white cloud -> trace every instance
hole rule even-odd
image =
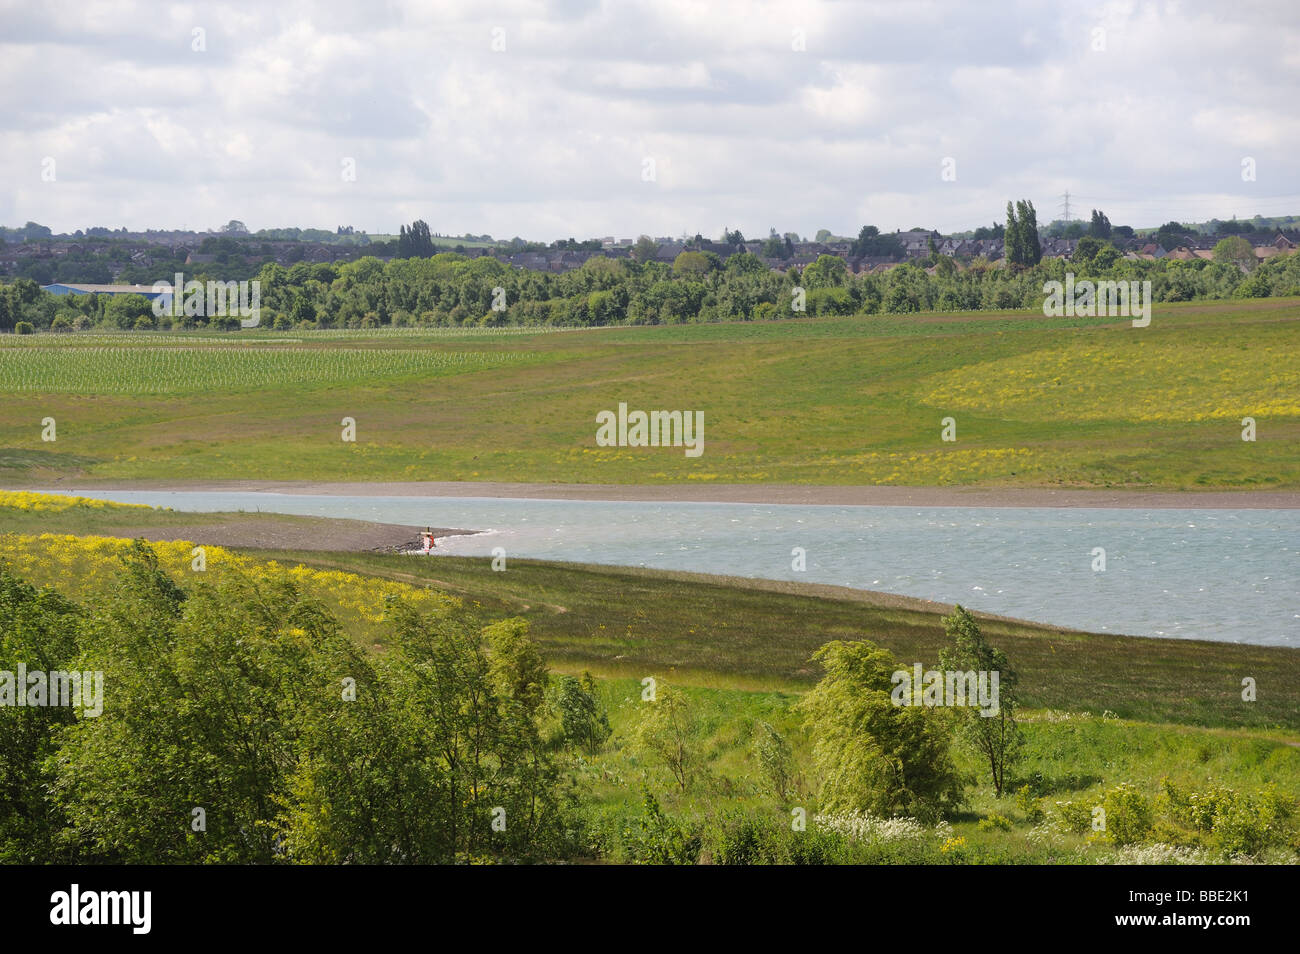
[[[395,231],[398,223],[422,216],[436,231],[536,237],[694,233],[721,228],[855,231],[858,226],[965,228],[995,220],[1009,198],[1032,197],[1047,220],[1068,187],[1080,212],[1101,204],[1115,221],[1148,226],[1167,219],[1300,211],[1300,128],[1293,122],[1300,9],[1295,4],[1115,2],[1076,7],[1022,0],[996,8],[955,2],[581,2],[199,3],[170,5],[128,2],[26,4],[15,0],[0,9],[0,223],[39,221],[55,228],[213,226],[238,217],[254,228],[293,225]],[[1245,154],[1257,159],[1259,181],[1241,183],[1238,164]],[[957,182],[941,182],[938,163],[948,155],[957,160]],[[43,156],[58,160],[58,182],[39,180]],[[343,156],[357,159],[356,183],[338,175]],[[656,159],[656,182],[641,181],[643,158]],[[505,51],[492,51],[493,29],[504,30]],[[193,29],[204,29],[205,50],[193,50]],[[807,51],[792,50],[793,31],[802,30]],[[1105,50],[1092,49],[1097,28],[1104,29]]]

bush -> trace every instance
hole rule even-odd
[[[572,676],[565,676],[560,679],[550,694],[550,706],[558,713],[560,721],[560,734],[564,744],[581,748],[593,757],[598,753],[612,733],[607,714],[597,695],[594,681],[589,673],[584,673],[581,680]]]
[[[1232,789],[1215,787],[1200,791],[1184,791],[1166,779],[1163,784],[1167,813],[1173,823],[1195,833],[1191,841],[1207,840],[1229,855],[1255,855],[1269,847],[1286,843],[1289,836],[1288,822],[1292,814],[1292,806],[1272,789],[1250,794],[1240,793]]]
[[[28,335],[33,334],[35,330],[31,322],[24,321],[20,321],[15,324],[14,331],[15,333],[21,335]]]
[[[783,801],[788,798],[794,771],[794,765],[791,747],[784,737],[768,722],[759,722],[755,727],[755,735],[753,753],[768,784],[770,792]]]
[[[688,789],[699,767],[700,759],[696,749],[697,726],[692,707],[684,695],[668,687],[662,687],[654,701],[643,704],[639,718],[633,730],[633,742],[636,749],[667,767],[683,793]]]
[[[740,816],[724,821],[709,830],[706,840],[706,852],[715,863],[723,865],[753,865],[774,863],[779,852],[777,835],[771,822],[751,816]]]
[[[1121,783],[1104,795],[1102,804],[1105,814],[1105,831],[1110,841],[1120,846],[1140,843],[1148,837],[1153,827],[1153,813],[1149,801],[1129,783]]]
[[[962,802],[962,781],[951,756],[952,729],[946,715],[922,706],[899,706],[892,701],[892,674],[900,667],[890,654],[866,641],[831,641],[819,649],[812,657],[824,666],[826,674],[798,704],[807,728],[816,741],[812,754],[822,777],[819,805],[826,812],[865,812],[875,816],[912,816],[931,823]]]
[[[622,843],[630,861],[643,864],[676,865],[695,864],[698,860],[701,848],[701,839],[699,834],[678,823],[663,812],[656,797],[647,789],[643,789],[643,814],[635,826],[625,827],[622,832]]]
[[[1091,826],[1092,818],[1091,806],[1074,801],[1064,801],[1055,803],[1058,826],[1064,831],[1077,834],[1081,834],[1087,832]]]
[[[769,816],[737,813],[722,816],[706,830],[701,858],[722,865],[823,865],[844,863],[852,857],[852,846],[843,835],[817,826],[804,830],[796,830],[785,820]]]
[[[983,831],[989,831],[993,830],[1008,831],[1012,829],[1012,824],[1010,820],[1004,816],[998,813],[993,813],[978,822],[978,828]]]
[[[1016,800],[1017,807],[1029,824],[1039,824],[1045,816],[1041,798],[1037,797],[1029,784],[1025,784],[1017,791]]]

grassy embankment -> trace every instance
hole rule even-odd
[[[0,480],[12,486],[71,477],[123,479],[443,480],[608,483],[741,482],[766,483],[1300,489],[1300,299],[1163,305],[1146,329],[1115,320],[1051,319],[1029,312],[874,317],[741,324],[611,328],[547,333],[287,334],[7,337],[0,347]],[[679,448],[599,448],[594,415],[621,402],[633,409],[687,409],[705,412],[705,453],[688,459]],[[940,441],[941,418],[956,419],[957,442]],[[356,444],[340,440],[344,416],[357,420]],[[41,420],[57,419],[57,442],[41,441]],[[1241,440],[1243,417],[1257,420],[1258,440]]]

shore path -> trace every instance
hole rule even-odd
[[[1199,509],[1300,509],[1300,492],[1255,490],[1158,491],[1154,490],[875,486],[829,486],[762,484],[709,484],[627,485],[476,482],[342,482],[246,480],[212,481],[96,481],[92,478],[60,485],[59,492],[98,491],[152,491],[257,492],[343,496],[369,496],[488,497],[608,501],[695,502],[860,506]]]

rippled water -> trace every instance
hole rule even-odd
[[[439,552],[486,557],[497,546],[513,557],[604,563],[845,585],[963,604],[969,608],[1095,631],[1300,647],[1300,510],[1166,510],[1054,508],[888,507],[564,501],[487,498],[347,497],[258,493],[82,492],[86,495],[193,511],[254,510],[485,530],[482,534],[439,541]],[[806,571],[792,570],[792,549],[806,550]],[[1106,571],[1093,571],[1095,547],[1105,548]]]

